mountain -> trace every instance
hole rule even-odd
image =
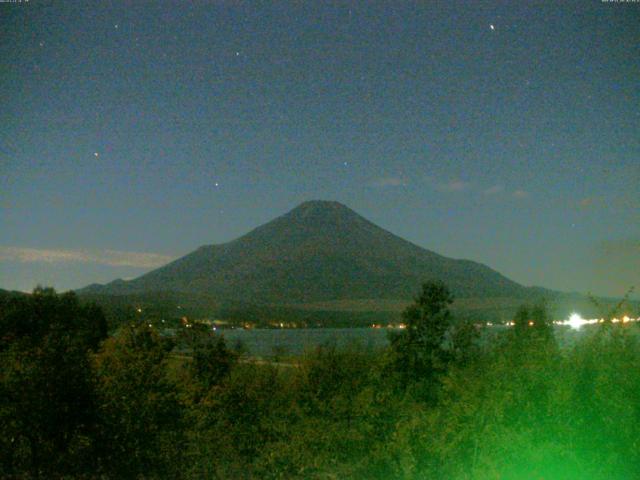
[[[459,298],[484,297],[528,298],[545,290],[524,287],[486,266],[473,261],[448,258],[409,242],[377,226],[342,204],[329,201],[310,201],[228,243],[203,246],[181,258],[130,281],[118,280],[103,286],[92,285],[78,292],[82,294],[105,295],[137,295],[155,292],[205,296],[220,304],[239,302],[256,304],[289,305],[311,304],[315,302],[335,302],[373,300],[409,300],[415,295],[424,281],[431,279],[442,279]]]

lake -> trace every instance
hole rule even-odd
[[[334,345],[339,348],[355,345],[366,348],[380,348],[388,345],[388,331],[397,332],[401,330],[382,328],[378,329],[370,328],[319,328],[313,329],[227,329],[218,331],[226,338],[228,347],[233,348],[240,341],[249,355],[261,357],[271,357],[275,355],[297,355],[321,345]],[[564,326],[555,326],[554,330],[556,338],[560,346],[566,347],[571,346],[579,335],[579,332]],[[501,326],[494,326],[485,329],[483,337],[487,339],[505,329]]]
[[[356,344],[365,348],[378,348],[388,345],[387,329],[359,328],[320,328],[314,329],[228,329],[220,331],[227,341],[227,345],[233,348],[238,341],[242,343],[250,355],[264,357],[273,356],[278,350],[280,355],[297,355],[321,345],[334,345],[339,348]]]

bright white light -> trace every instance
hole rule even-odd
[[[577,313],[572,313],[569,318],[569,320],[565,323],[567,324],[572,328],[577,330],[578,329],[583,325],[587,323],[589,323],[584,319]]]

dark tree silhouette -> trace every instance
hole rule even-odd
[[[554,339],[553,332],[553,324],[551,319],[548,314],[546,307],[543,303],[539,303],[533,306],[521,305],[518,309],[514,317],[514,326],[513,335],[517,342],[541,341],[545,342],[549,342]]]
[[[104,470],[113,478],[138,478],[142,476],[154,478],[177,478],[182,450],[178,447],[182,442],[181,412],[174,383],[168,379],[167,374],[170,352],[175,343],[162,338],[152,329],[141,323],[137,326],[125,326],[105,342],[95,360],[95,369],[98,379],[97,391],[100,402],[99,412],[103,427],[102,438],[105,449],[102,453]]]
[[[220,335],[214,335],[207,333],[195,342],[193,346],[192,359],[190,366],[194,377],[206,390],[220,383],[229,373],[236,359],[236,355],[227,348],[224,338]]]
[[[18,475],[55,477],[90,472],[94,469],[95,437],[98,421],[96,411],[93,377],[90,364],[89,352],[96,349],[106,334],[106,322],[100,309],[92,306],[81,306],[73,293],[58,295],[53,289],[37,288],[32,295],[17,296],[9,300],[0,311],[0,395],[2,399],[0,411],[0,449],[1,453],[0,476]]]
[[[446,370],[446,366],[452,353],[446,344],[447,334],[451,326],[451,314],[448,307],[453,302],[453,298],[448,288],[443,282],[436,281],[424,283],[420,294],[415,300],[403,313],[402,317],[406,326],[405,330],[400,334],[391,338],[392,348],[395,358],[396,369],[400,374],[401,380],[404,385],[410,382],[419,381],[430,385],[438,375]]]

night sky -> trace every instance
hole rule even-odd
[[[310,199],[339,200],[375,223],[419,245],[451,257],[479,260],[522,284],[617,296],[640,282],[640,3],[572,2],[237,2],[30,2],[0,4],[0,288],[30,290],[39,282],[63,290],[140,274],[203,245],[228,241]]]

